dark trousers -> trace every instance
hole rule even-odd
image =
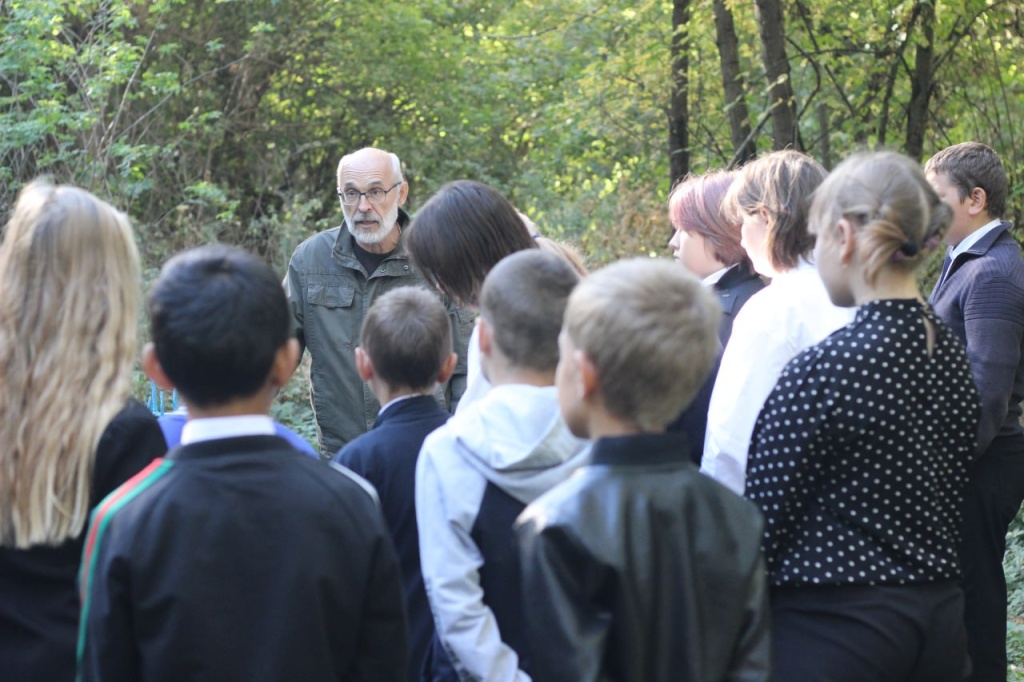
[[[969,665],[963,615],[963,594],[956,582],[945,582],[919,586],[847,586],[771,588],[772,629],[776,682],[959,682],[966,677]]]
[[[965,598],[965,619],[973,671],[970,681],[975,682],[1005,682],[1007,666],[1006,648],[1007,590],[1002,565],[1007,530],[1024,500],[1024,436],[997,439],[973,465],[965,493],[960,550]]]

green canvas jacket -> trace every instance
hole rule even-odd
[[[358,375],[354,357],[363,318],[374,301],[384,293],[402,286],[429,287],[413,266],[402,242],[371,274],[365,271],[355,255],[352,236],[341,226],[316,234],[299,245],[292,256],[284,283],[292,318],[292,332],[303,350],[308,349],[310,356],[311,402],[315,414],[320,454],[323,459],[330,459],[347,443],[371,428],[381,406]],[[467,344],[473,327],[473,314],[445,300],[452,322],[454,352],[460,357],[452,379],[436,393],[440,403],[453,411],[465,388]],[[409,216],[400,209],[398,222],[403,227],[408,224]]]

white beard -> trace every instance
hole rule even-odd
[[[385,241],[392,231],[397,222],[398,214],[398,204],[396,200],[390,209],[382,217],[373,211],[363,212],[357,210],[351,216],[343,211],[346,226],[349,232],[362,245],[374,245]],[[368,220],[376,221],[377,225],[369,228],[357,226],[355,222]]]

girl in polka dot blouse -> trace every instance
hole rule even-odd
[[[914,272],[924,254],[936,246],[951,217],[912,160],[889,151],[855,156],[838,167],[815,194],[809,223],[817,236],[814,262],[834,304],[860,307],[853,322],[796,357],[784,370],[757,420],[749,452],[746,495],[761,506],[767,521],[763,545],[770,577],[777,680],[962,680],[968,667],[956,549],[965,472],[973,452],[978,416],[978,400],[963,345],[920,298]]]

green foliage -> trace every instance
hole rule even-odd
[[[1012,680],[1024,680],[1024,512],[1019,512],[1012,524],[1007,536],[1007,549],[1003,563],[1008,595],[1007,652],[1009,665],[1008,678]]]

